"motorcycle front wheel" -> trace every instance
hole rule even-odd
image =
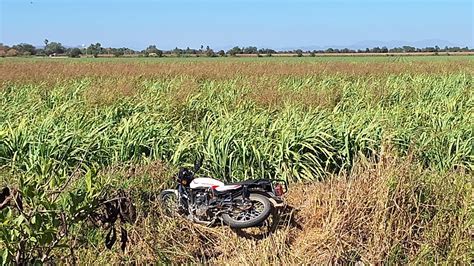
[[[162,208],[164,212],[167,216],[172,216],[176,214],[178,212],[179,208],[178,198],[178,194],[176,190],[168,189],[170,190],[165,190],[160,193],[159,198],[161,205]]]
[[[222,214],[222,218],[224,222],[232,228],[245,228],[258,226],[262,224],[268,217],[271,213],[272,209],[272,205],[268,198],[260,194],[250,194],[249,198],[251,203],[251,207],[243,209],[237,207],[233,210],[228,213]],[[237,206],[243,203],[242,197],[241,196],[234,199]]]

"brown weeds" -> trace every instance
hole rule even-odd
[[[92,105],[108,105],[113,103],[118,100],[136,95],[139,89],[139,81],[135,78],[98,78],[91,80],[89,86],[83,92],[83,96],[86,102]]]
[[[473,73],[473,65],[470,61],[436,62],[412,62],[408,63],[392,62],[353,63],[345,62],[294,63],[276,62],[245,62],[227,61],[205,62],[161,62],[157,63],[119,62],[80,62],[76,63],[52,61],[23,62],[1,62],[0,67],[0,80],[4,82],[36,83],[41,81],[50,80],[61,81],[67,79],[75,79],[87,77],[115,77],[119,76],[125,78],[135,77],[148,78],[169,78],[186,75],[200,80],[207,79],[229,79],[241,76],[252,77],[261,77],[265,76],[276,77],[300,77],[335,74],[344,74],[350,76],[357,76],[368,75],[375,76],[406,73],[415,74],[440,74],[462,72]]]
[[[172,86],[166,94],[166,99],[170,102],[173,107],[181,108],[185,106],[190,97],[198,93],[199,91],[199,81],[192,77],[184,77],[180,78],[176,85]]]
[[[275,232],[262,238],[245,237],[225,227],[209,228],[194,224],[180,218],[170,218],[160,214],[158,204],[151,207],[157,210],[155,215],[142,216],[130,235],[132,244],[124,254],[107,251],[103,248],[97,251],[85,250],[88,254],[82,258],[84,263],[99,262],[117,263],[121,262],[148,263],[160,261],[175,263],[204,262],[221,265],[314,264],[352,263],[361,262],[371,264],[421,262],[469,263],[472,259],[469,254],[471,239],[468,226],[472,221],[472,186],[468,186],[472,179],[461,173],[436,174],[422,170],[408,159],[402,160],[384,156],[378,163],[360,161],[350,175],[335,176],[324,182],[293,185],[285,200],[295,211],[291,213],[292,219],[283,219]]]
[[[333,109],[341,99],[342,92],[338,90],[332,91],[324,91],[306,90],[294,92],[295,91],[281,91],[267,88],[261,91],[254,91],[249,94],[249,99],[255,102],[259,106],[267,108],[276,108],[285,104],[288,104],[293,106],[316,107],[324,109]]]

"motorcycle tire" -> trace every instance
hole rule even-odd
[[[176,214],[178,210],[178,198],[176,190],[174,190],[168,189],[170,190],[165,190],[160,193],[159,196],[159,200],[162,208],[164,212],[167,216],[172,216]]]
[[[255,206],[249,211],[245,211],[238,214],[237,215],[228,213],[222,214],[222,218],[224,222],[232,228],[244,228],[255,227],[260,225],[268,218],[272,211],[272,205],[268,198],[260,194],[250,194],[249,198],[254,205],[259,205],[262,210],[255,214]],[[242,199],[241,196],[235,199]]]

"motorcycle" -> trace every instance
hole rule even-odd
[[[280,208],[284,207],[284,202],[282,197],[288,190],[286,181],[275,179],[250,179],[242,182],[230,183],[226,184],[218,180],[208,177],[196,177],[195,173],[200,169],[203,160],[195,162],[193,171],[187,168],[181,168],[176,177],[177,185],[175,189],[167,189],[161,192],[159,198],[167,214],[177,214],[185,217],[197,223],[211,226],[219,222],[223,222],[232,228],[238,229],[261,226],[270,215]]]

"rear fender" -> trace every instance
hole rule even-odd
[[[268,199],[272,204],[274,208],[280,208],[285,206],[285,202],[281,199],[275,196],[270,194],[270,193],[263,191],[254,190],[249,193],[259,194],[264,196],[268,198]]]

